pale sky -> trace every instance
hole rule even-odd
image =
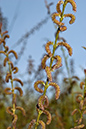
[[[10,39],[8,40],[7,41],[7,45],[8,45],[10,49],[14,49],[14,50],[19,52],[21,48],[22,44],[18,46],[15,45],[18,40],[27,32],[28,32],[40,22],[48,16],[46,7],[45,6],[44,0],[0,0],[0,6],[4,17],[7,17],[8,21],[8,25],[7,29],[8,29],[10,35]],[[66,9],[67,14],[68,13],[73,13],[76,17],[76,22],[71,25],[69,25],[69,19],[64,20],[64,22],[68,29],[64,32],[60,34],[60,36],[65,38],[68,44],[70,44],[73,49],[73,56],[68,58],[73,58],[75,63],[75,69],[77,74],[81,76],[82,75],[83,76],[84,75],[83,72],[80,67],[81,66],[85,68],[86,68],[86,51],[81,47],[84,46],[86,47],[86,12],[86,0],[75,0],[77,5],[77,11],[75,14],[72,10],[72,8],[70,4],[69,3]],[[46,39],[53,41],[55,40],[54,36],[55,32],[55,27],[51,19],[47,19],[49,20],[41,27],[36,32],[35,30],[32,36],[31,34],[27,40],[26,48],[21,59],[20,60],[18,64],[19,70],[19,72],[24,73],[24,70],[25,72],[27,66],[27,62],[29,55],[32,55],[32,57],[35,61],[36,64],[40,64],[41,62],[40,60],[42,56],[45,52],[45,50],[43,46],[46,42]],[[57,4],[58,0],[46,0],[50,3],[51,2],[55,3],[51,6],[51,13],[56,12],[56,2]],[[58,54],[62,56],[61,51],[57,51]],[[64,64],[63,62],[63,66],[64,68]]]

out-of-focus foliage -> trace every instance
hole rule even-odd
[[[51,124],[46,127],[48,129],[68,129],[74,126],[75,126],[74,120],[76,119],[76,114],[75,116],[71,116],[72,111],[76,108],[78,108],[78,103],[77,105],[76,100],[75,98],[78,93],[77,92],[77,91],[81,92],[79,88],[79,83],[78,79],[75,78],[75,80],[71,78],[71,81],[75,81],[70,84],[74,83],[73,88],[70,88],[69,82],[68,79],[63,78],[61,84],[64,88],[61,93],[60,96],[59,100],[56,101],[54,98],[55,91],[50,88],[49,91],[53,93],[52,97],[48,97],[50,98],[50,102],[48,110],[50,111],[52,115],[52,119]],[[24,117],[20,111],[16,112],[18,115],[17,127],[21,129],[26,129],[28,125],[28,123],[34,118],[32,117],[36,118],[37,115],[35,109],[37,102],[37,97],[36,93],[33,88],[33,83],[31,83],[32,81],[27,82],[29,83],[25,83],[26,87],[23,97],[21,99],[18,95],[17,97],[17,101],[18,105],[24,108],[26,112],[26,116]],[[0,119],[1,123],[0,124],[0,128],[6,129],[6,127],[10,124],[11,119],[13,118],[6,113],[6,102],[4,98],[3,97],[1,102],[0,100]],[[28,67],[28,78],[31,79],[36,80],[36,77],[41,77],[40,72],[42,75],[41,67],[38,73],[35,69],[33,72],[34,67],[33,63],[31,64],[31,58],[29,58],[28,63],[29,61]],[[60,70],[57,70],[57,74],[58,73],[55,77],[53,75],[54,81],[59,82],[59,74],[63,75],[61,76],[63,77],[64,75],[64,73],[60,73]],[[40,118],[46,122],[46,118],[44,114]],[[9,97],[8,103],[11,103]],[[83,121],[85,122],[86,119],[85,116]],[[0,83],[2,80],[2,78],[0,78]],[[73,66],[73,65],[69,67],[72,68]],[[32,69],[31,71],[31,67],[32,66],[33,66]],[[34,76],[31,74],[32,72],[34,75]],[[38,128],[40,129],[40,125]],[[33,78],[30,77],[33,76]],[[5,96],[4,96],[5,98],[7,97]],[[2,94],[4,95],[3,92]]]

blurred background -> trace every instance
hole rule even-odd
[[[19,59],[18,65],[20,69],[20,72],[23,73],[25,72],[29,55],[31,55],[35,61],[36,66],[35,67],[40,63],[40,60],[45,51],[45,50],[43,47],[44,43],[45,45],[48,39],[49,40],[54,41],[55,39],[55,35],[54,35],[56,31],[55,27],[49,15],[48,16],[48,11],[45,5],[45,1],[43,0],[39,1],[41,0],[20,0],[0,0],[0,6],[3,18],[5,18],[7,19],[6,23],[7,25],[6,26],[10,36],[10,39],[6,41],[10,47],[10,49],[15,49],[15,51],[20,52],[23,47],[25,47],[25,49],[21,57],[21,59]],[[86,46],[85,39],[86,30],[85,21],[86,17],[85,15],[86,11],[85,9],[86,1],[84,0],[83,1],[79,0],[78,1],[76,0],[77,7],[77,11],[75,14],[72,10],[72,8],[70,4],[69,3],[65,11],[65,12],[72,13],[76,16],[76,20],[74,24],[70,25],[68,22],[69,19],[66,18],[64,21],[68,27],[67,31],[64,31],[66,32],[60,34],[60,36],[65,38],[68,43],[70,44],[73,49],[73,53],[72,57],[69,57],[74,59],[76,72],[80,75],[84,74],[83,73],[80,66],[84,67],[86,66],[86,62],[84,58],[86,53],[82,48],[82,46]],[[49,0],[47,0],[48,4],[52,2],[53,2],[53,5],[50,6],[51,13],[55,12],[56,10],[56,2],[57,4],[58,0],[53,0],[55,1]],[[41,22],[41,26],[40,24]],[[23,59],[23,63],[22,61]]]
[[[3,24],[3,31],[8,30],[8,35],[9,33],[10,37],[8,40],[7,38],[7,44],[9,48],[14,50],[18,53],[18,57],[19,57],[17,61],[11,56],[12,60],[19,69],[18,75],[14,75],[22,79],[24,83],[23,91],[24,95],[21,99],[18,95],[18,105],[19,105],[23,106],[26,110],[27,114],[28,115],[24,118],[20,112],[19,117],[18,128],[20,128],[25,129],[28,125],[29,122],[37,115],[35,110],[35,106],[33,105],[36,105],[37,99],[40,94],[35,91],[33,87],[34,82],[39,79],[44,79],[45,81],[46,76],[45,72],[41,69],[41,60],[43,56],[45,53],[45,49],[44,47],[48,40],[49,41],[54,41],[55,39],[56,27],[51,18],[51,14],[56,11],[56,5],[58,1],[59,0],[53,0],[55,1],[49,0],[0,0],[0,20]],[[70,56],[69,58],[67,50],[63,48],[59,48],[57,51],[57,55],[61,55],[62,59],[62,67],[55,72],[54,72],[53,76],[53,80],[59,84],[61,88],[61,96],[59,101],[57,102],[56,103],[54,95],[55,91],[51,89],[50,88],[47,94],[50,99],[50,108],[49,109],[52,114],[52,121],[50,126],[47,126],[47,128],[52,129],[53,124],[55,125],[55,129],[57,128],[60,129],[68,129],[74,125],[74,121],[71,117],[71,113],[76,106],[77,106],[76,102],[74,98],[75,96],[75,92],[80,90],[79,87],[79,82],[83,80],[84,78],[84,70],[86,67],[86,62],[85,58],[86,54],[86,50],[82,48],[82,46],[86,47],[86,41],[85,37],[86,33],[86,11],[85,9],[86,5],[86,1],[84,0],[76,0],[77,8],[77,12],[75,13],[72,11],[72,7],[69,3],[66,8],[65,13],[70,13],[74,14],[76,18],[75,22],[71,25],[69,24],[69,20],[67,17],[64,21],[68,29],[64,32],[60,33],[60,37],[65,39],[68,44],[70,44],[73,50],[73,54],[71,58]],[[5,71],[7,71],[7,68],[3,68],[3,56],[0,55],[0,77],[1,83],[0,81],[1,86],[0,91],[0,101],[1,99],[0,106],[0,111],[1,117],[0,115],[0,120],[2,124],[0,124],[0,128],[5,129],[9,124],[11,119],[7,113],[6,115],[5,106],[10,105],[11,101],[9,100],[9,96],[7,97],[3,92],[4,87],[6,87],[6,85],[4,81]],[[66,107],[66,104],[72,105],[73,106]],[[46,3],[49,7],[49,10],[46,6]],[[9,118],[9,122],[5,120]],[[70,83],[69,78],[71,78],[71,82]],[[70,88],[74,86],[74,89]],[[0,49],[2,49],[1,47],[0,45]],[[31,99],[33,96],[33,100]],[[6,101],[7,99],[7,103],[5,103]],[[44,116],[41,117],[45,118]],[[22,120],[22,125],[21,123]]]

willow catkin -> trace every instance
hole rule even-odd
[[[64,14],[64,17],[70,17],[71,19],[69,22],[69,24],[73,24],[75,21],[75,16],[72,14]]]
[[[60,13],[53,13],[52,16],[52,21],[58,25],[59,26],[63,26],[65,24],[56,19],[57,16],[58,18],[59,14]]]
[[[62,46],[66,47],[70,56],[72,55],[72,49],[70,45],[68,43],[64,42],[58,42],[57,44],[57,48],[58,46]]]
[[[60,94],[60,88],[56,83],[52,82],[50,82],[49,85],[54,87],[55,89],[55,96],[56,100],[59,98]]]
[[[39,93],[43,93],[43,90],[38,87],[38,85],[40,85],[45,86],[45,85],[44,81],[40,80],[39,80],[35,82],[34,85],[35,90],[39,92]]]
[[[74,0],[66,0],[66,3],[70,3],[72,6],[74,12],[76,12],[76,4]]]

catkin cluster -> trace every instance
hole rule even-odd
[[[74,112],[73,110],[72,115],[76,115],[75,114],[77,115],[77,113],[80,117],[76,120],[77,126],[76,126],[72,129],[74,129],[78,128],[76,129],[80,128],[84,128],[85,125],[83,123],[83,117],[86,113],[86,69],[84,69],[85,79],[84,81],[80,83],[80,87],[83,91],[83,92],[78,94],[76,97],[76,102],[79,103],[79,109],[74,109]]]
[[[9,38],[8,31],[2,32],[2,23],[0,23],[0,34],[1,36],[0,41],[0,45],[1,45],[3,46],[3,50],[0,51],[0,54],[4,54],[5,56],[3,63],[4,66],[7,66],[8,64],[8,69],[6,75],[5,80],[7,83],[11,83],[11,86],[7,87],[4,89],[4,93],[8,95],[11,95],[12,99],[12,106],[7,107],[6,111],[12,116],[12,122],[11,126],[10,126],[6,129],[16,129],[16,124],[18,117],[16,113],[16,110],[21,110],[24,116],[25,116],[25,111],[22,107],[18,106],[17,107],[16,98],[17,100],[16,89],[19,93],[21,97],[23,94],[23,92],[21,88],[17,86],[14,86],[15,81],[16,82],[20,83],[21,86],[23,86],[23,83],[20,79],[16,78],[13,77],[13,74],[16,74],[18,71],[18,67],[15,67],[13,63],[10,59],[10,55],[13,54],[16,59],[18,58],[17,53],[13,50],[9,50],[9,48],[10,47],[6,46],[6,38]]]
[[[55,41],[48,41],[45,46],[45,49],[46,53],[42,59],[41,64],[43,70],[44,68],[46,75],[46,81],[42,80],[39,80],[34,83],[34,89],[41,94],[38,99],[37,103],[36,108],[38,115],[37,114],[37,119],[33,119],[29,124],[28,129],[33,129],[31,128],[35,127],[35,129],[40,125],[42,129],[45,129],[46,127],[46,123],[48,126],[51,122],[51,115],[49,111],[47,109],[49,105],[49,101],[48,97],[46,93],[49,87],[52,86],[54,89],[55,87],[55,97],[56,101],[59,97],[60,95],[60,88],[58,84],[54,82],[53,83],[52,72],[53,72],[62,66],[62,61],[61,56],[56,54],[56,50],[59,48],[57,47],[64,46],[68,51],[70,57],[72,54],[72,50],[71,46],[67,43],[63,41],[64,42],[58,42],[59,37],[59,33],[67,30],[65,23],[63,23],[64,18],[69,17],[70,19],[69,24],[70,24],[74,23],[75,19],[75,16],[72,14],[66,14],[64,13],[66,5],[69,3],[70,3],[74,12],[76,12],[76,4],[74,0],[65,0],[63,1],[61,0],[57,3],[56,8],[56,12],[52,14],[52,20],[57,26],[58,27],[57,32],[55,37]],[[16,90],[19,91],[21,97],[23,94],[23,92],[21,88],[17,86],[14,86],[15,81],[19,83],[20,83],[21,86],[23,86],[23,83],[20,79],[16,78],[15,78],[12,76],[18,72],[18,67],[15,67],[13,63],[10,59],[10,54],[13,54],[17,60],[18,57],[17,54],[14,50],[9,50],[9,48],[10,47],[6,46],[6,42],[5,39],[8,38],[9,38],[8,32],[7,31],[3,32],[2,31],[2,23],[0,23],[0,36],[1,34],[0,42],[3,46],[3,50],[0,51],[0,54],[4,54],[5,56],[3,64],[4,66],[8,65],[8,70],[6,74],[5,80],[8,84],[9,81],[11,85],[11,87],[6,87],[4,90],[5,93],[12,96],[12,106],[7,107],[6,111],[13,117],[11,125],[6,129],[17,129],[16,124],[18,117],[16,113],[16,111],[17,109],[22,111],[23,115],[25,115],[25,111],[22,107],[18,106],[17,107],[16,98],[17,100]],[[40,118],[42,114],[45,114],[47,117],[47,121],[45,122],[42,120]],[[82,102],[80,101],[81,108],[83,109],[85,101]],[[83,98],[80,96],[79,96],[79,97]],[[43,88],[40,87],[42,86]],[[76,112],[75,110],[74,112]]]
[[[58,42],[59,34],[61,32],[67,30],[67,28],[65,24],[63,23],[63,19],[67,17],[71,18],[69,22],[69,24],[70,24],[74,23],[75,19],[75,16],[72,14],[64,14],[65,6],[66,8],[67,3],[70,3],[72,6],[74,12],[76,12],[76,4],[74,0],[67,0],[63,1],[61,0],[57,3],[56,7],[56,11],[58,12],[53,13],[52,16],[52,20],[58,27],[56,35],[55,40],[54,42],[50,41],[47,42],[45,46],[46,53],[42,59],[41,64],[43,70],[44,68],[46,75],[46,81],[40,80],[39,80],[34,83],[34,87],[36,91],[37,91],[42,94],[38,97],[38,101],[36,107],[38,114],[37,119],[33,119],[30,123],[28,127],[28,129],[30,129],[34,127],[35,125],[35,129],[37,129],[38,125],[41,125],[41,128],[44,129],[46,128],[46,124],[50,124],[51,120],[51,116],[50,112],[45,109],[48,107],[49,103],[48,96],[46,94],[47,89],[51,86],[55,88],[55,96],[56,100],[59,98],[60,94],[60,89],[59,85],[54,82],[53,81],[52,76],[52,72],[54,72],[54,71],[62,66],[62,60],[60,56],[61,55],[56,55],[56,54],[55,50],[56,51],[58,47],[63,46],[67,49],[70,56],[72,55],[72,49],[68,43],[64,42]],[[40,118],[41,114],[43,114],[43,113],[47,116],[47,120],[46,123],[42,120]],[[43,89],[40,88],[42,85]],[[59,20],[56,19],[58,18]],[[62,10],[61,8],[62,6]]]

